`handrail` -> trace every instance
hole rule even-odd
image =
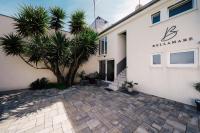
[[[122,59],[117,65],[117,75],[118,75],[125,69],[127,64],[126,57]]]

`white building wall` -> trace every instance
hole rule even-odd
[[[189,12],[175,17],[168,20],[167,13],[167,7],[171,6],[177,2],[177,0],[164,0],[157,3],[127,20],[116,26],[100,36],[104,36],[107,35],[109,40],[108,44],[112,49],[108,51],[109,57],[112,57],[118,59],[118,54],[114,50],[116,49],[117,43],[116,41],[119,33],[126,30],[127,32],[127,67],[128,65],[127,73],[127,77],[129,81],[133,81],[139,83],[137,90],[150,94],[158,96],[188,104],[194,104],[193,101],[196,98],[200,98],[200,94],[193,87],[193,83],[200,81],[200,66],[193,68],[180,68],[176,67],[172,68],[167,66],[167,53],[181,50],[185,50],[196,49],[200,52],[200,30],[199,26],[200,18],[200,10],[198,9],[200,7],[200,3],[198,0],[198,8]],[[169,45],[158,47],[152,47],[152,45],[159,43],[162,38],[163,37],[167,27],[175,26],[173,25],[177,25],[178,35],[171,40],[176,40],[191,37],[195,40],[186,42],[179,44]],[[162,53],[162,67],[151,67],[151,53]],[[151,15],[157,12],[157,11],[161,11],[161,23],[153,25],[151,23]],[[200,53],[198,53],[198,61],[200,64]]]

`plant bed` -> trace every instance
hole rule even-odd
[[[133,96],[138,95],[140,93],[136,91],[129,92],[127,89],[123,89],[121,90],[120,91],[120,92]]]

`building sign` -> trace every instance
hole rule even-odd
[[[189,37],[180,39],[174,39],[177,35],[179,31],[178,31],[176,26],[171,26],[173,27],[168,28],[170,27],[167,27],[166,31],[160,42],[156,44],[152,45],[152,47],[159,47],[168,45],[177,44],[184,43],[190,41],[194,40],[193,39],[193,37]]]
[[[165,34],[161,41],[162,42],[164,42],[172,39],[177,35],[178,31],[177,29],[176,31],[176,26],[173,26],[170,28],[167,27]]]

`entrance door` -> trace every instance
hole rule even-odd
[[[102,80],[109,81],[114,81],[114,60],[102,60],[100,61],[99,62],[99,72]]]
[[[101,60],[100,62],[99,60],[99,69],[100,79],[105,80],[106,80],[106,61],[105,60]]]
[[[108,60],[107,63],[107,81],[114,81],[114,60]]]

